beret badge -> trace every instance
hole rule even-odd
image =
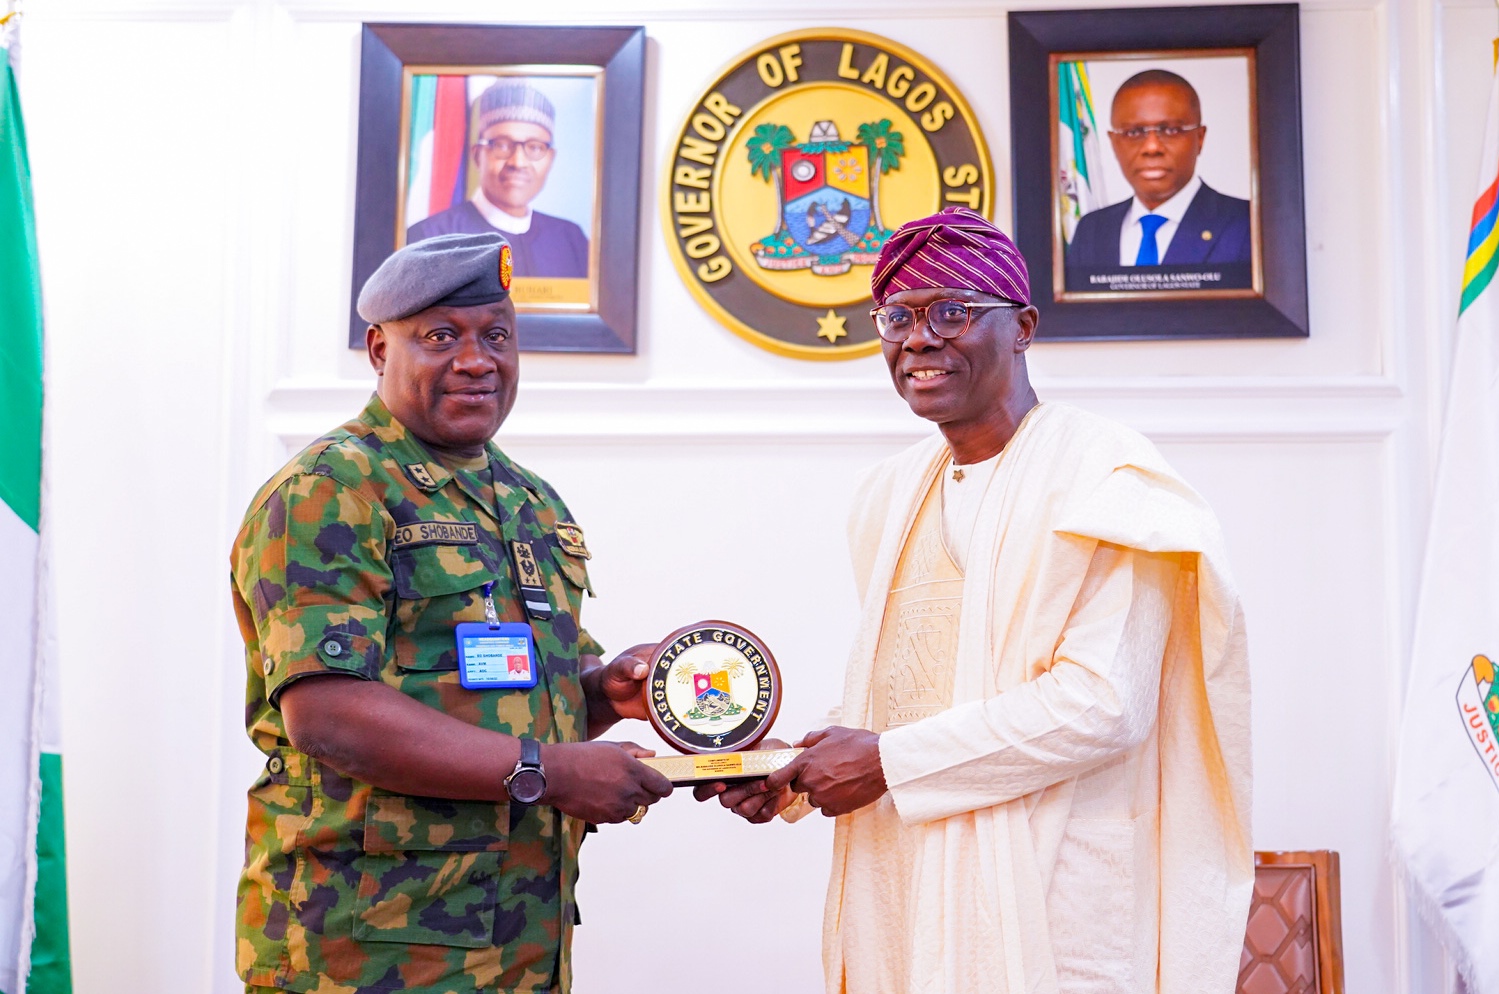
[[[507,292],[511,289],[513,267],[512,262],[512,253],[509,245],[505,244],[500,247],[498,270],[498,276],[501,287]]]

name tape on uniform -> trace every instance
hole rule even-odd
[[[470,545],[478,543],[478,524],[471,522],[457,522],[420,521],[398,526],[391,544],[395,548],[406,548],[431,544]]]

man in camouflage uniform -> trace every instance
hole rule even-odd
[[[235,608],[248,653],[247,729],[268,762],[249,794],[246,864],[239,887],[236,962],[248,989],[329,992],[567,992],[577,854],[586,824],[636,819],[672,785],[637,759],[647,751],[591,739],[621,717],[645,717],[639,696],[649,646],[637,646],[604,666],[599,645],[578,625],[581,597],[589,589],[583,533],[548,483],[513,463],[490,440],[514,403],[518,371],[507,245],[497,234],[444,236],[401,249],[370,278],[358,301],[379,389],[359,417],[313,443],[272,478],[253,499],[231,556]],[[470,690],[461,686],[453,626],[485,620],[487,587],[500,622],[529,622],[539,678],[533,688]],[[545,790],[532,805],[510,799],[507,779],[519,770],[523,739],[537,740]]]

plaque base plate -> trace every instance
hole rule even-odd
[[[713,781],[732,781],[766,776],[788,764],[802,749],[757,750],[708,754],[660,756],[639,760],[662,774],[675,784],[684,784]]]

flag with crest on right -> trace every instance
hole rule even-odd
[[[1499,737],[1499,691],[1495,679],[1499,648],[1499,283],[1499,95],[1497,74],[1490,95],[1477,196],[1472,212],[1462,284],[1456,342],[1423,570],[1400,740],[1392,817],[1394,842],[1418,909],[1437,929],[1470,994],[1499,994]]]

